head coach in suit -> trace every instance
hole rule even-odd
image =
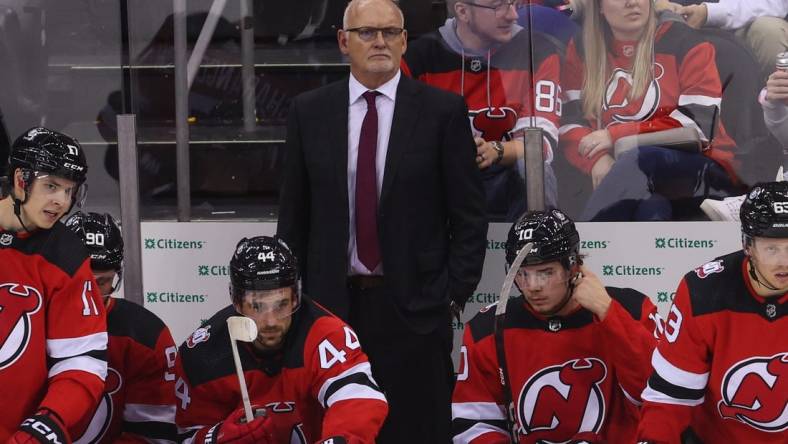
[[[338,32],[339,48],[350,60],[350,78],[297,96],[289,113],[278,232],[294,250],[303,268],[305,288],[314,299],[351,324],[369,356],[374,377],[386,394],[391,410],[378,442],[449,443],[453,368],[450,356],[451,345],[450,306],[457,311],[472,294],[480,278],[485,254],[487,225],[481,177],[475,163],[476,149],[467,121],[467,109],[462,98],[400,75],[399,65],[408,43],[401,10],[390,0],[352,0],[346,11],[342,30]],[[336,350],[326,356],[326,364],[342,359],[343,350]]]

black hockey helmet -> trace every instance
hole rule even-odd
[[[252,290],[272,290],[287,287],[293,287],[297,296],[296,309],[300,302],[300,285],[297,260],[285,242],[278,237],[262,236],[258,236],[250,238],[243,238],[238,243],[230,263],[230,292],[234,303],[241,303],[245,291]]]
[[[100,214],[94,212],[84,213],[78,210],[65,221],[65,226],[78,235],[86,246],[90,255],[92,268],[98,270],[114,270],[119,272],[122,268],[124,247],[121,232],[117,223],[109,213]]]
[[[14,174],[17,168],[22,170],[25,192],[29,193],[32,181],[35,177],[43,175],[51,175],[71,180],[77,184],[77,188],[72,196],[72,203],[81,206],[86,194],[86,185],[84,185],[88,168],[85,154],[83,149],[77,140],[67,135],[42,127],[35,127],[28,130],[16,139],[12,146],[8,166],[8,177],[9,183],[13,188]]]
[[[510,228],[505,249],[507,270],[512,264],[519,251],[528,243],[534,243],[531,252],[527,254],[522,265],[534,265],[558,260],[566,269],[570,269],[573,265],[582,263],[579,254],[579,234],[572,220],[557,208],[549,211],[529,211],[522,215]]]
[[[751,189],[740,208],[741,229],[745,246],[752,237],[788,238],[788,182],[775,182],[758,183]]]

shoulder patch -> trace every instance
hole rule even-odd
[[[694,270],[695,274],[701,279],[704,279],[710,275],[716,273],[721,273],[725,269],[722,259],[718,259],[707,263],[699,267]]]

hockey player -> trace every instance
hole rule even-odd
[[[583,441],[589,442],[630,443],[634,441],[638,420],[639,395],[645,386],[648,373],[648,352],[654,348],[660,325],[654,304],[643,294],[632,289],[605,287],[595,275],[583,266],[578,249],[580,239],[573,222],[559,210],[526,212],[510,229],[506,245],[506,264],[511,267],[520,249],[529,243],[533,244],[514,280],[522,296],[508,299],[505,318],[497,317],[493,306],[484,308],[466,326],[460,356],[460,369],[452,403],[454,443],[529,443]]]
[[[103,390],[107,370],[106,357],[107,338],[105,309],[91,272],[87,252],[79,239],[58,221],[83,197],[87,167],[82,147],[72,137],[44,128],[31,128],[14,142],[9,159],[10,194],[0,201],[0,406],[0,442],[23,443],[41,442],[66,443],[74,436],[75,427],[84,414],[94,408]]]
[[[123,241],[119,227],[110,214],[76,212],[66,220],[65,225],[80,237],[89,251],[92,272],[102,295],[107,314],[108,346],[108,375],[104,392],[96,409],[84,417],[81,429],[85,431],[74,441],[87,443],[138,442],[168,442],[176,440],[175,417],[174,368],[177,349],[168,328],[157,316],[139,305],[111,296],[119,287],[122,280]]]
[[[230,263],[230,290],[232,305],[220,311],[181,345],[176,364],[177,426],[190,443],[259,443],[263,444],[294,443],[373,443],[388,412],[387,404],[371,374],[370,365],[353,331],[342,321],[302,294],[296,260],[289,248],[278,238],[259,236],[240,240]],[[233,364],[226,319],[239,313],[254,320],[260,332],[253,343],[237,343],[251,402],[265,410],[265,416],[248,423],[242,422],[241,395]]]
[[[664,336],[651,359],[653,371],[643,394],[644,403],[639,432],[640,441],[652,443],[680,443],[679,437],[689,424],[703,443],[786,443],[788,425],[788,297],[788,182],[772,182],[754,185],[740,209],[743,250],[720,257],[686,274],[679,284],[674,303],[666,320]]]
[[[514,166],[517,158],[523,151],[522,130],[527,127],[538,127],[544,130],[545,178],[545,199],[548,207],[557,205],[557,185],[551,164],[553,151],[557,147],[559,118],[561,114],[560,62],[558,49],[547,37],[537,32],[528,32],[517,24],[519,8],[528,2],[516,0],[488,0],[464,1],[452,0],[447,2],[455,15],[436,31],[425,35],[409,44],[402,63],[404,73],[431,85],[463,96],[469,109],[469,120],[477,146],[477,162],[484,179],[488,214],[494,220],[514,221],[525,209],[524,182]]]

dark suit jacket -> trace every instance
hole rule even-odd
[[[446,308],[450,298],[462,306],[480,280],[485,255],[487,226],[481,177],[475,162],[476,151],[467,118],[467,108],[460,96],[431,87],[403,75],[399,82],[378,210],[378,227],[386,294],[393,299],[404,319],[416,332],[425,333],[448,321]],[[286,157],[281,191],[278,233],[290,244],[302,267],[305,288],[313,298],[344,319],[348,319],[349,300],[347,292],[349,220],[347,175],[349,83],[346,79],[300,95],[294,100],[288,118]]]

